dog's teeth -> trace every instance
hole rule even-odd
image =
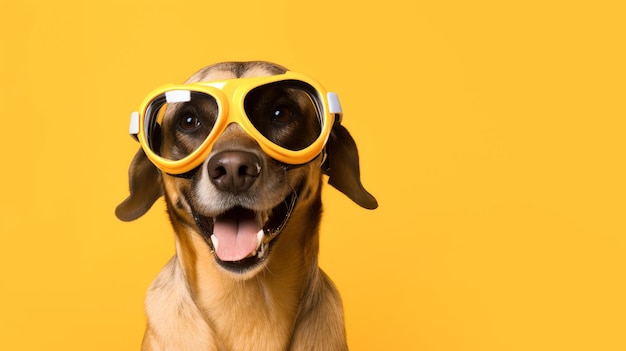
[[[264,232],[261,228],[257,234],[257,249],[261,246],[263,241],[264,236]]]
[[[218,240],[216,236],[212,234],[210,238],[213,245],[214,251],[217,251],[218,249]]]
[[[260,247],[260,250],[258,254],[258,258],[262,258],[264,256],[265,250],[267,245],[262,243]]]

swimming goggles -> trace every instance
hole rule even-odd
[[[152,163],[164,172],[172,174],[183,174],[196,168],[208,157],[215,142],[228,126],[233,123],[238,125],[259,144],[260,148],[271,157],[281,162],[293,165],[304,164],[311,161],[323,151],[333,125],[341,121],[342,112],[337,94],[327,91],[318,83],[305,75],[289,71],[283,74],[263,77],[244,78],[176,85],[165,85],[153,91],[143,100],[138,112],[132,112],[130,132],[139,142],[145,153]]]

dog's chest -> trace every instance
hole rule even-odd
[[[224,349],[237,350],[285,350],[289,344],[298,304],[293,295],[289,296],[280,290],[260,284],[255,280],[248,282],[239,282],[238,286],[227,293],[217,294],[211,299],[206,299],[200,309],[206,313],[210,321],[214,324],[216,340]]]

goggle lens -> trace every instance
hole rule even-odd
[[[183,159],[198,149],[209,136],[219,115],[219,105],[216,98],[205,93],[190,91],[175,91],[175,93],[167,92],[156,97],[150,102],[146,110],[145,131],[150,149],[156,154],[162,158],[174,161]]]
[[[320,135],[322,128],[322,114],[317,95],[313,87],[301,82],[293,81],[283,81],[264,85],[253,89],[244,97],[244,110],[247,117],[257,131],[274,144],[286,149],[294,151],[302,150],[314,143]]]

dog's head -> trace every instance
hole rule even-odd
[[[322,174],[329,175],[329,183],[364,208],[375,209],[378,202],[361,186],[357,148],[350,134],[339,122],[335,121],[322,151],[303,164],[280,161],[265,148],[249,130],[237,123],[229,123],[216,135],[206,153],[201,155],[193,169],[173,175],[151,157],[143,149],[139,150],[132,162],[129,170],[130,196],[117,207],[116,214],[119,219],[126,221],[134,220],[143,215],[161,195],[165,195],[169,213],[174,226],[184,226],[201,236],[221,267],[236,274],[246,273],[263,266],[271,256],[273,245],[290,224],[294,216],[316,216],[313,220],[318,221],[321,208],[320,194]],[[295,90],[279,88],[249,93],[245,103],[246,114],[273,116],[254,125],[257,130],[269,130],[263,135],[281,145],[294,145],[293,149],[301,149],[312,143],[320,134],[315,107],[310,98]],[[152,149],[158,149],[159,157],[170,160],[182,159],[203,142],[196,137],[208,120],[205,116],[215,116],[220,103],[199,99],[183,104],[172,104],[162,111],[162,124],[152,137]],[[192,76],[186,83],[220,81],[241,78],[272,76],[285,74],[286,69],[266,62],[226,63],[209,66]],[[264,127],[263,123],[273,123],[281,128]],[[174,124],[168,127],[169,115]]]

